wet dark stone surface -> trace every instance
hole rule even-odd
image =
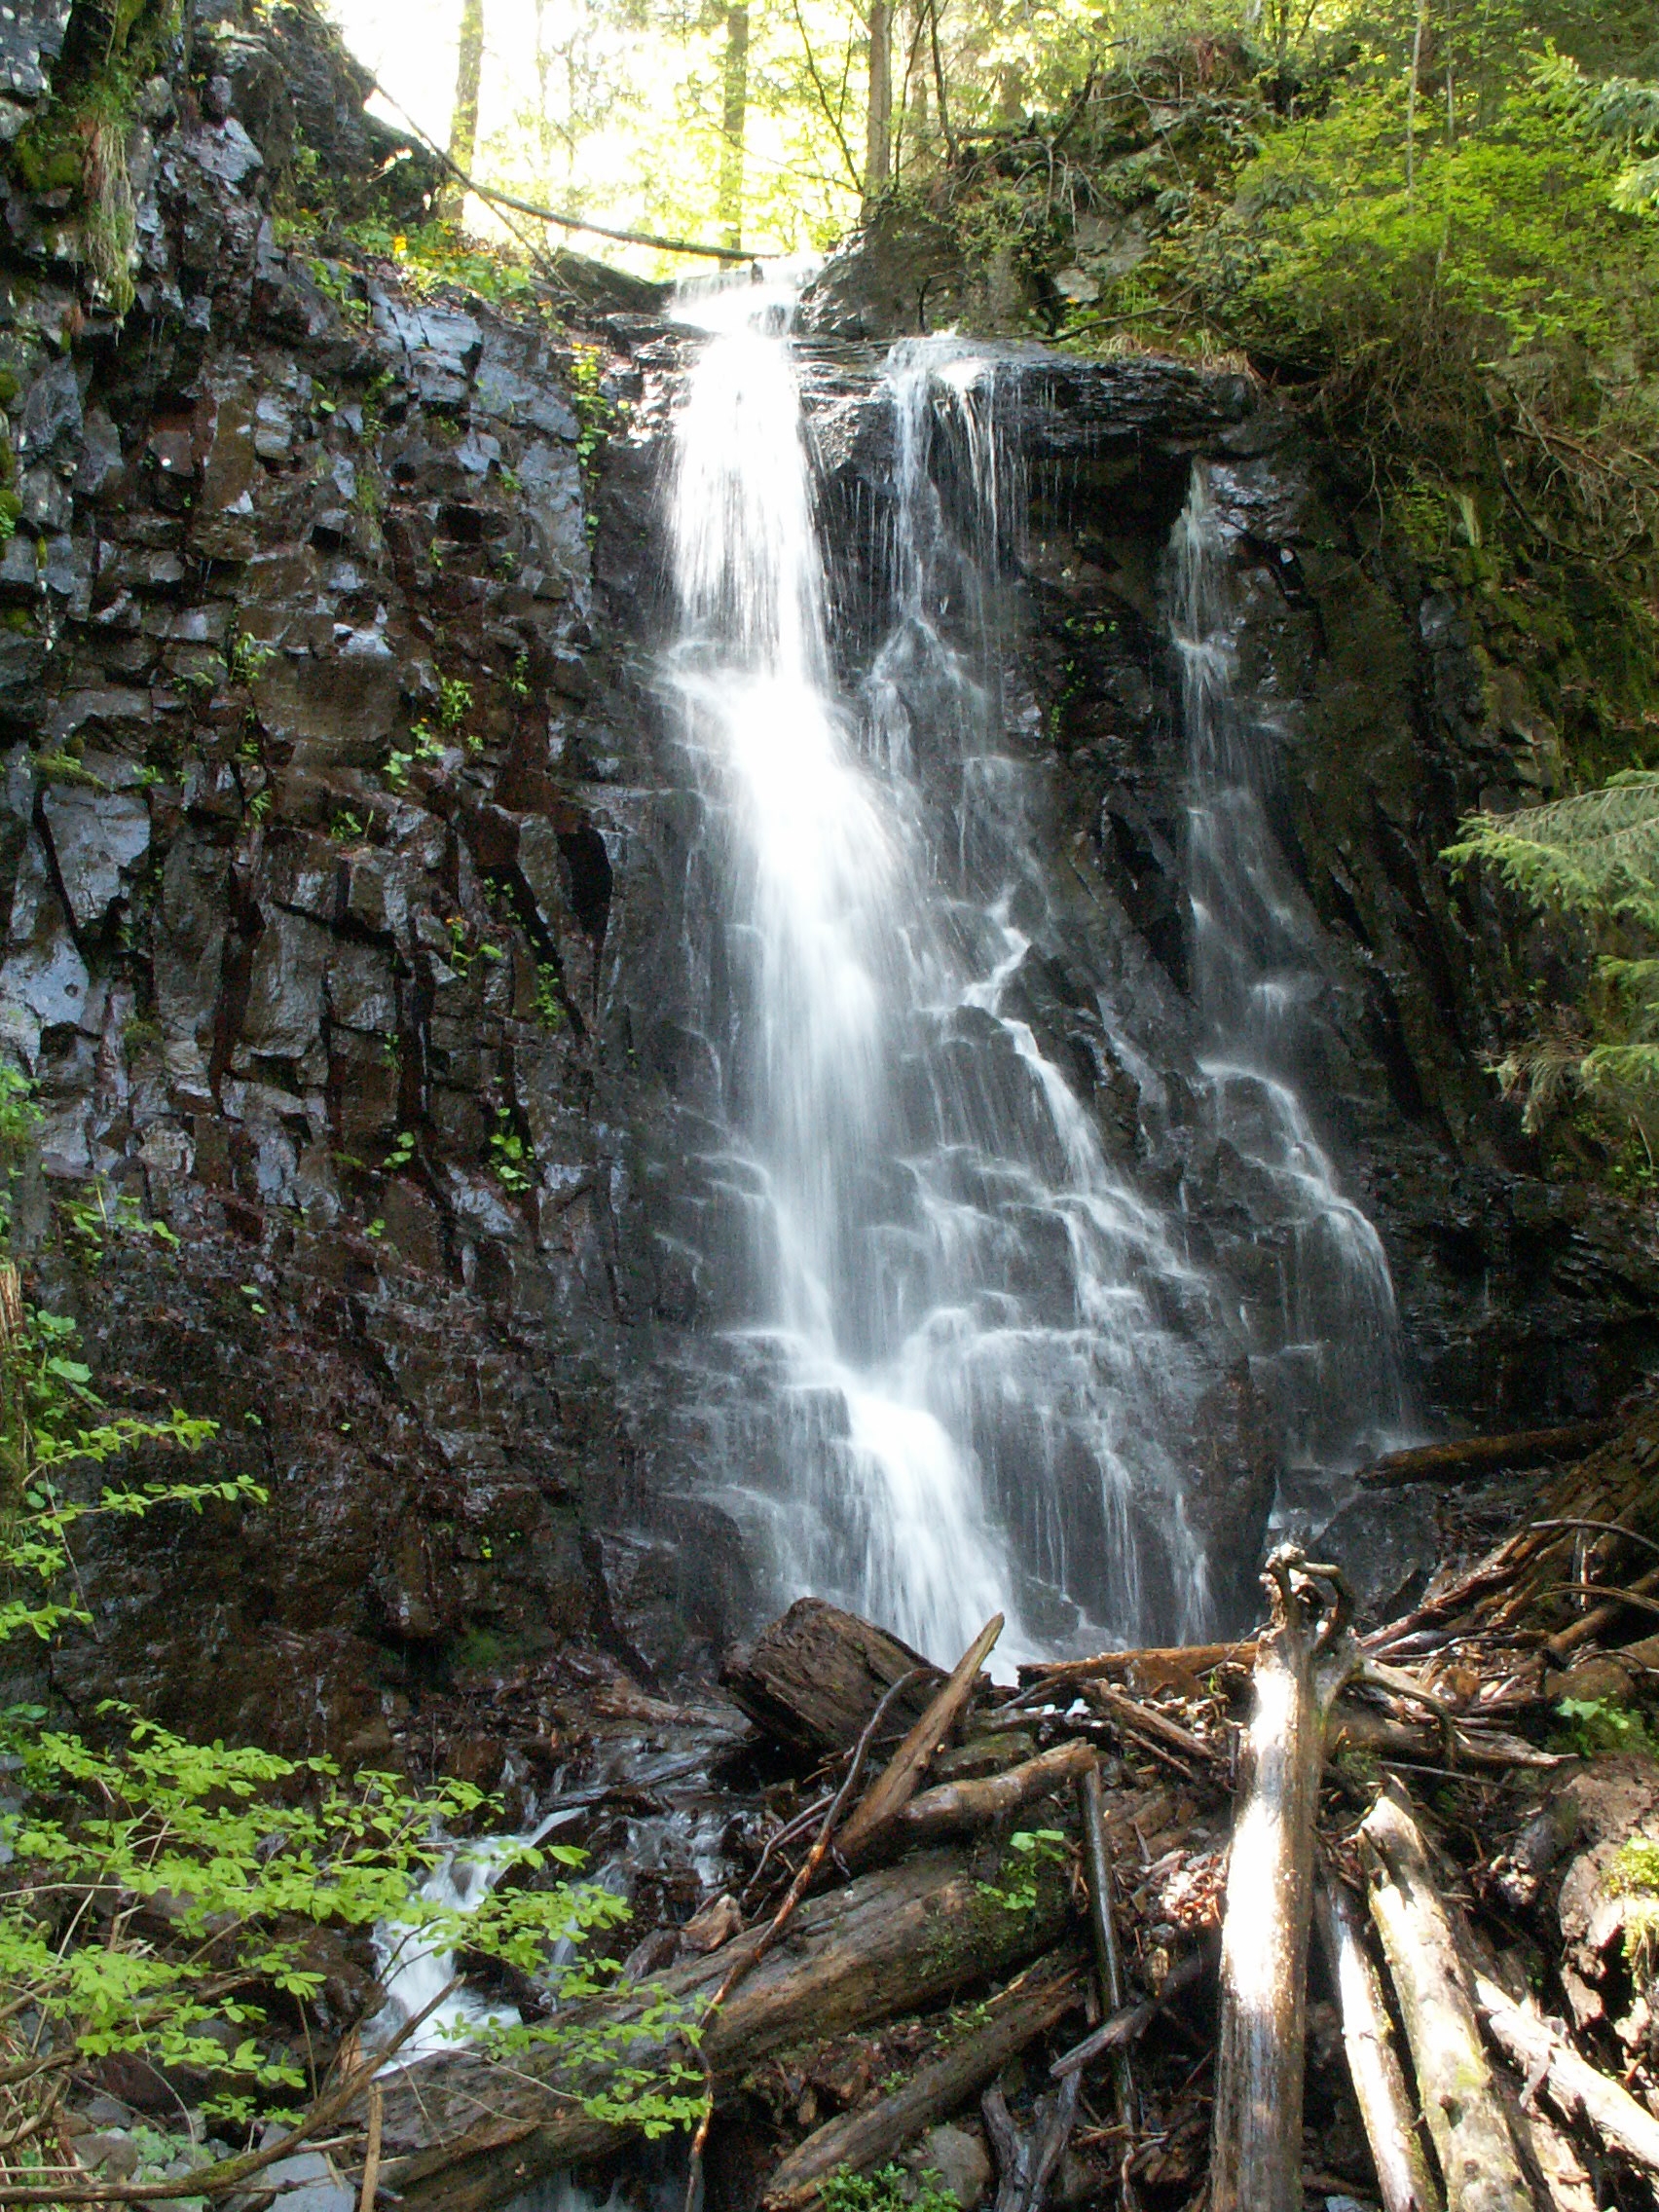
[[[679,341],[593,283],[611,392],[631,402],[595,489],[583,481],[563,342],[466,297],[406,298],[389,269],[313,268],[276,245],[269,200],[299,136],[352,179],[386,157],[337,42],[301,9],[198,18],[231,99],[217,120],[162,88],[133,128],[139,299],[119,327],[14,180],[3,330],[21,518],[1,561],[0,1039],[40,1084],[44,1160],[18,1201],[33,1296],[76,1315],[112,1400],[214,1414],[205,1470],[255,1475],[270,1501],[123,1529],[89,1559],[100,1625],[54,1661],[58,1689],[81,1709],[112,1691],[198,1731],[441,1759],[472,1684],[535,1680],[580,1661],[656,1683],[707,1670],[764,1600],[683,1419],[741,1293],[683,1228],[702,1202],[688,1162],[716,1106],[704,1042],[685,1024],[672,920],[695,825],[666,789],[649,668],[667,589],[654,514]],[[1478,885],[1453,890],[1437,856],[1470,804],[1536,789],[1548,723],[1486,609],[1422,588],[1368,546],[1346,477],[1243,380],[1149,360],[1064,364],[1024,353],[1005,372],[1030,521],[1005,561],[1018,611],[1024,753],[1043,769],[1053,903],[1019,982],[1031,1024],[1092,1110],[1110,1158],[1190,1223],[1197,1256],[1241,1293],[1273,1265],[1273,1230],[1196,1114],[1180,870],[1184,764],[1160,610],[1163,553],[1194,453],[1209,459],[1248,612],[1246,682],[1284,715],[1283,843],[1329,940],[1327,1056],[1309,1076],[1322,1135],[1387,1245],[1427,1422],[1500,1426],[1601,1411],[1652,1361],[1659,1273],[1646,1224],[1606,1195],[1552,1186],[1482,1070],[1530,957]],[[889,494],[890,418],[871,396],[878,348],[813,341],[803,356],[847,652],[879,618],[869,516]],[[1225,1609],[1245,1616],[1278,1453],[1247,1386],[1222,1376],[1190,1450],[1193,1510],[1224,1561]],[[63,1233],[62,1201],[95,1180],[171,1228],[177,1248],[116,1228],[97,1260]],[[1404,1527],[1364,1539],[1408,1579]]]

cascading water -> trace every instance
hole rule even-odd
[[[1279,1257],[1276,1308],[1251,1316],[1256,1372],[1271,1388],[1285,1428],[1291,1470],[1309,1477],[1309,1503],[1320,1502],[1321,1481],[1404,1439],[1410,1426],[1399,1325],[1388,1264],[1376,1230],[1360,1207],[1345,1195],[1303,1103],[1302,1069],[1315,1053],[1327,970],[1318,925],[1291,875],[1267,818],[1280,745],[1272,721],[1241,700],[1235,681],[1237,613],[1229,590],[1226,537],[1205,466],[1198,463],[1173,538],[1172,634],[1180,664],[1188,762],[1187,878],[1191,903],[1194,993],[1209,1036],[1204,1068],[1219,1127],[1254,1171]]]
[[[943,611],[964,595],[982,647],[991,619],[985,556],[998,535],[994,377],[973,351],[937,341],[899,349],[887,373],[896,457],[889,560],[893,620],[854,711],[835,697],[800,404],[787,342],[747,325],[716,334],[693,362],[677,419],[672,534],[682,628],[665,674],[705,812],[710,927],[699,966],[704,1036],[718,1066],[720,1146],[701,1161],[711,1206],[731,1213],[730,1388],[704,1404],[701,1459],[729,1469],[724,1500],[761,1539],[783,1597],[809,1590],[841,1598],[940,1658],[955,1656],[993,1608],[1012,1615],[1004,1655],[1092,1633],[1200,1633],[1208,1618],[1204,1560],[1182,1515],[1180,1451],[1201,1383],[1191,1332],[1166,1316],[1210,1312],[1211,1296],[1144,1201],[1109,1172],[1092,1124],[1019,1009],[1035,878],[1026,770],[1005,740],[992,653],[946,642]],[[957,546],[928,466],[941,425],[967,449],[976,546]]]

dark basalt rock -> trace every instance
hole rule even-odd
[[[646,670],[666,619],[656,503],[681,340],[646,320],[658,294],[570,261],[628,416],[595,479],[583,472],[563,353],[542,329],[462,297],[405,298],[390,268],[313,270],[276,245],[270,199],[304,139],[344,192],[395,216],[434,181],[423,160],[364,118],[365,78],[305,7],[198,14],[204,111],[161,78],[133,122],[138,302],[119,325],[61,245],[61,214],[8,176],[10,424],[21,514],[0,556],[0,1044],[39,1084],[44,1168],[16,1205],[34,1297],[76,1315],[112,1400],[213,1414],[204,1478],[254,1477],[268,1500],[100,1533],[86,1564],[100,1625],[53,1659],[56,1689],[82,1706],[113,1692],[193,1730],[375,1756],[486,1758],[451,1691],[547,1677],[585,1653],[647,1678],[702,1671],[764,1604],[685,1410],[745,1293],[701,1244],[719,1074],[686,1009],[676,915],[698,826],[669,775]],[[1018,977],[1024,1014],[1093,1113],[1109,1157],[1186,1219],[1196,1261],[1245,1291],[1274,1268],[1274,1226],[1198,1115],[1181,870],[1185,772],[1160,606],[1163,554],[1195,453],[1208,461],[1245,611],[1243,684],[1282,714],[1287,770],[1275,826],[1329,941],[1329,1051],[1314,1075],[1324,1135],[1386,1242],[1429,1419],[1495,1426],[1599,1412],[1654,1359],[1659,1272],[1647,1227],[1610,1197],[1553,1187],[1482,1070],[1530,965],[1482,888],[1451,889],[1437,857],[1464,807],[1547,776],[1552,726],[1471,606],[1378,555],[1333,460],[1246,380],[1141,358],[1092,364],[1009,348],[998,394],[1029,500],[1000,558],[1017,613],[1008,739],[1041,769],[1055,898]],[[833,557],[840,645],[854,656],[881,615],[870,518],[891,498],[891,416],[873,393],[885,336],[995,305],[968,298],[946,237],[925,230],[899,260],[844,262],[813,290],[802,363]],[[1279,1451],[1248,1378],[1220,1376],[1189,1439],[1189,1520],[1222,1565],[1221,1604],[1245,1617]],[[178,1247],[113,1230],[98,1262],[55,1227],[52,1202],[93,1183],[169,1228]],[[14,107],[42,97],[63,20],[46,9],[0,39]]]

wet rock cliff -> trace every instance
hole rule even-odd
[[[256,1476],[269,1501],[129,1527],[86,1561],[97,1619],[53,1659],[55,1690],[78,1706],[113,1691],[192,1730],[445,1763],[494,1784],[511,1745],[488,1699],[623,1673],[651,1685],[704,1664],[759,1601],[750,1560],[706,1490],[676,1396],[721,1310],[685,1207],[677,1119],[701,1045],[677,1017],[675,903],[691,825],[662,776],[650,661],[664,625],[654,504],[678,350],[638,292],[585,273],[580,308],[495,307],[456,286],[416,289],[394,263],[299,242],[273,215],[309,161],[393,226],[434,184],[420,156],[363,118],[364,78],[306,8],[197,14],[158,33],[119,127],[130,230],[98,231],[83,132],[67,163],[53,102],[98,43],[81,0],[6,26],[8,185],[0,350],[10,439],[0,624],[0,1033],[39,1090],[42,1145],[14,1200],[29,1294],[80,1321],[87,1357],[111,1400],[213,1415],[207,1471]],[[1323,1130],[1389,1251],[1425,1420],[1486,1423],[1598,1410],[1649,1360],[1659,1272],[1628,1210],[1546,1182],[1482,1070],[1501,1003],[1528,984],[1494,910],[1450,884],[1436,855],[1468,803],[1533,784],[1549,738],[1537,687],[1496,680],[1485,609],[1413,583],[1367,538],[1349,478],[1244,382],[1155,366],[1025,365],[1007,384],[1027,521],[1000,556],[1017,608],[1009,682],[1047,798],[1053,921],[1022,983],[1032,1017],[1124,1162],[1192,1222],[1200,1250],[1246,1302],[1273,1271],[1273,1231],[1239,1165],[1182,1104],[1195,1058],[1178,863],[1183,782],[1160,570],[1195,454],[1210,463],[1245,608],[1245,682],[1282,711],[1286,752],[1275,827],[1329,940]],[[880,579],[869,517],[890,495],[876,347],[821,345],[807,359],[847,651],[872,627]],[[1216,1537],[1237,1546],[1240,1606],[1272,1490],[1273,1445],[1235,1404],[1192,1449]],[[1104,987],[1135,1054],[1106,1037]]]

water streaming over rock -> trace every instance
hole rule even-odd
[[[1091,1121],[1021,1010],[1022,979],[1045,892],[1034,855],[1032,772],[1007,728],[997,676],[997,557],[1007,528],[990,359],[942,340],[899,348],[885,377],[895,456],[885,635],[854,697],[835,692],[799,398],[787,342],[746,325],[710,338],[689,370],[677,421],[671,533],[682,625],[665,675],[705,811],[703,868],[713,914],[701,964],[704,1033],[717,1061],[721,1147],[702,1161],[711,1207],[729,1214],[727,1388],[703,1392],[701,1461],[726,1469],[724,1496],[772,1565],[778,1598],[808,1590],[840,1597],[941,1658],[957,1652],[994,1606],[1011,1613],[1005,1649],[1051,1647],[1084,1633],[1200,1632],[1207,1618],[1205,1561],[1182,1515],[1183,1458],[1203,1379],[1193,1337],[1214,1323],[1210,1286],[1185,1260],[1157,1210],[1109,1170]],[[941,500],[933,466],[940,439],[964,453],[965,519]]]
[[[1204,1066],[1218,1125],[1254,1172],[1258,1215],[1278,1257],[1276,1295],[1249,1317],[1256,1374],[1271,1389],[1284,1425],[1291,1470],[1326,1476],[1405,1439],[1410,1419],[1394,1290],[1382,1241],[1363,1210],[1346,1194],[1305,1104],[1331,980],[1322,935],[1269,824],[1284,748],[1272,713],[1241,695],[1236,680],[1239,615],[1229,586],[1226,535],[1203,463],[1198,463],[1172,540],[1171,632],[1179,659],[1189,778],[1186,866],[1192,915],[1194,995],[1207,1031]]]

